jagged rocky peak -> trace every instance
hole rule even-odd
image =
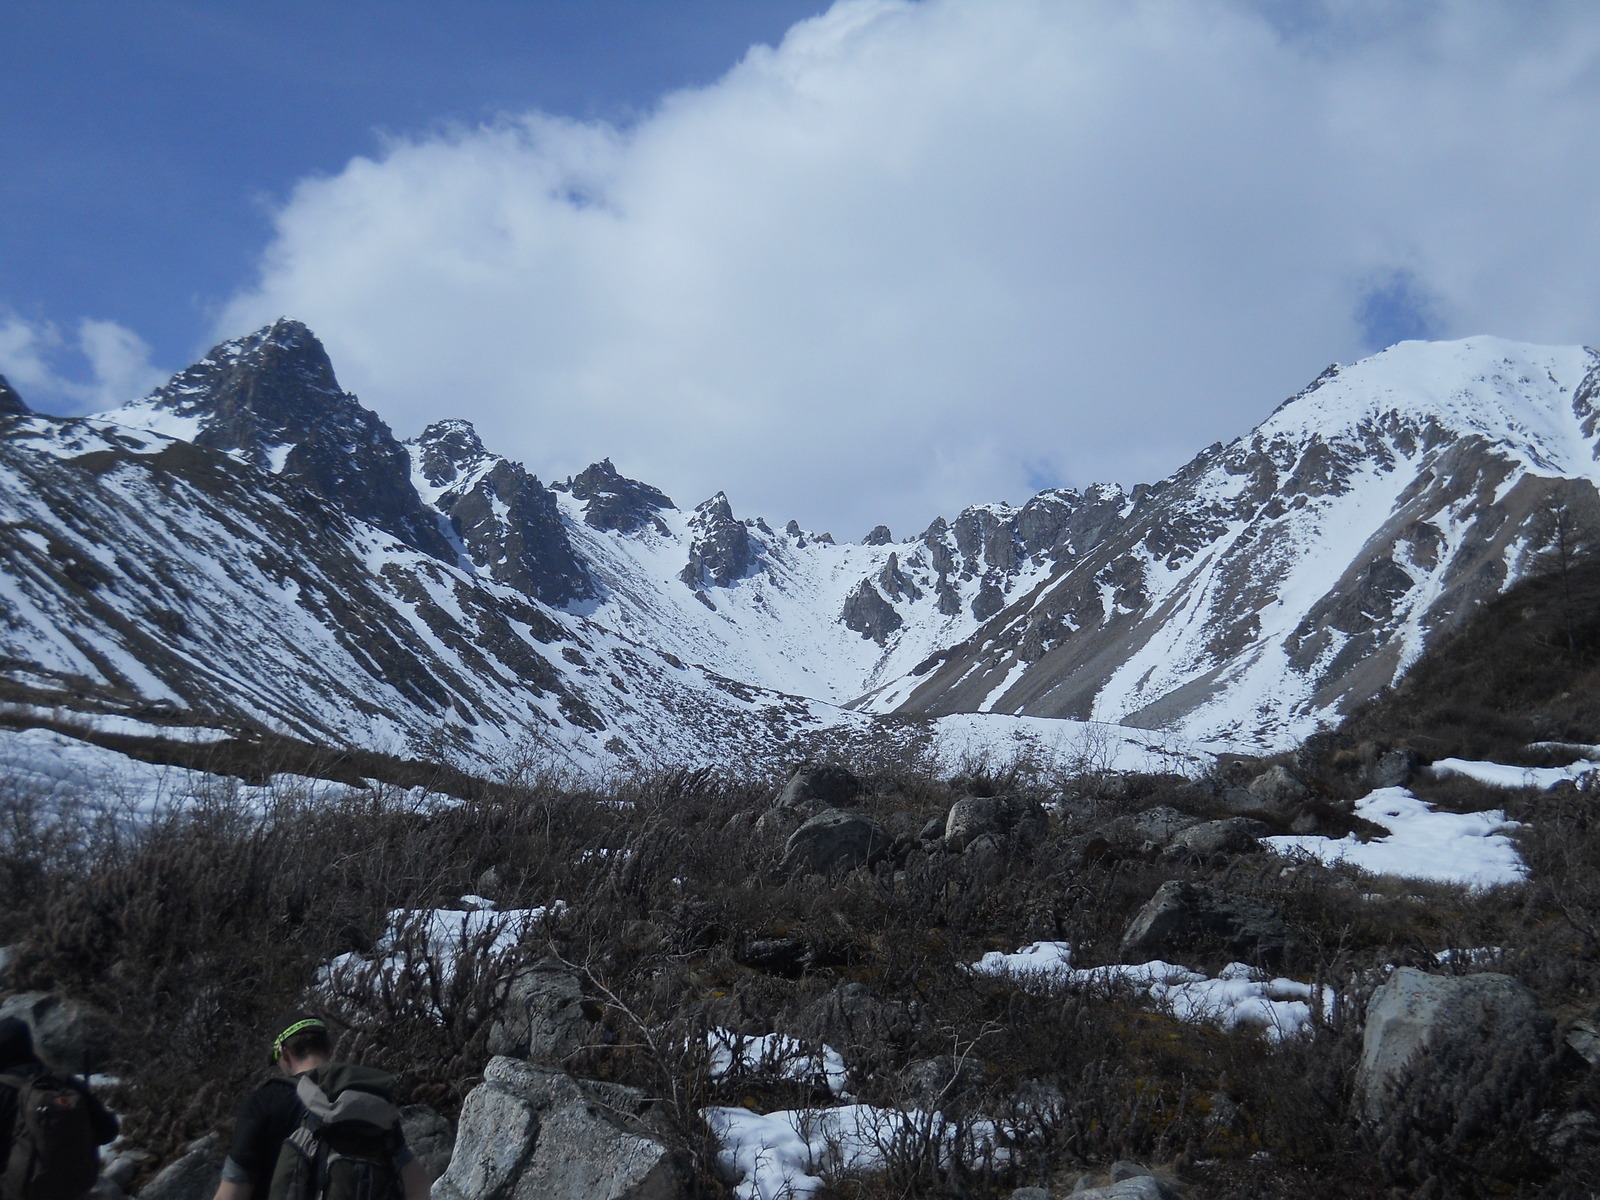
[[[665,535],[667,528],[656,514],[676,507],[670,499],[657,488],[620,475],[609,458],[588,467],[559,487],[584,502],[584,522],[593,528],[631,533],[650,525]]]
[[[0,374],[0,416],[28,415],[31,411],[19,395],[4,376]]]
[[[175,436],[207,448],[222,451],[295,482],[416,549],[450,561],[455,554],[411,485],[409,457],[384,421],[339,386],[326,350],[303,323],[282,317],[272,325],[220,345],[148,397],[104,414],[106,419]]]
[[[452,418],[429,425],[410,445],[417,469],[435,508],[446,516],[468,560],[495,580],[548,604],[560,606],[596,595],[597,589],[590,572],[569,541],[554,493],[520,464],[487,451],[471,422]]]
[[[727,587],[749,574],[760,562],[759,552],[746,526],[735,518],[726,495],[720,492],[698,506],[689,521],[692,538],[688,562],[680,574],[680,579],[693,588],[700,589],[708,586]]]
[[[448,419],[432,423],[410,444],[419,470],[430,485],[437,488],[447,488],[465,473],[484,462],[489,456],[474,426],[468,420]]]
[[[883,524],[878,524],[863,538],[863,545],[872,546],[887,545],[893,543],[893,536],[889,527]]]

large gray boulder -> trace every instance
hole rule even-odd
[[[1199,823],[1183,829],[1172,838],[1167,848],[1167,854],[1172,857],[1208,860],[1214,857],[1227,857],[1262,851],[1259,839],[1272,831],[1264,822],[1246,817],[1234,817],[1226,819]]]
[[[498,1056],[488,1063],[483,1083],[469,1094],[462,1109],[452,1164],[431,1190],[435,1200],[680,1200],[686,1193],[687,1174],[683,1161],[648,1118],[649,1105],[641,1092],[617,1085],[579,1081],[563,1072]]]
[[[487,1052],[558,1065],[585,1043],[593,1022],[586,1011],[581,975],[576,969],[551,957],[521,970],[512,979],[500,1014],[492,1026],[487,1041]]]
[[[779,869],[782,874],[817,874],[829,877],[872,863],[888,854],[893,844],[892,836],[876,821],[860,813],[833,809],[821,812],[805,821],[787,840]]]
[[[82,1073],[87,1065],[93,1067],[104,1063],[111,1047],[115,1028],[107,1015],[89,1005],[52,993],[27,992],[14,995],[0,1003],[0,1019],[11,1017],[22,1019],[29,1027],[35,1050],[42,1062],[56,1070]]]
[[[967,797],[956,802],[947,815],[944,838],[945,848],[960,853],[979,837],[990,836],[998,842],[1025,847],[1035,845],[1043,839],[1048,829],[1048,818],[1041,804],[1018,794],[989,797]]]
[[[1384,1117],[1407,1070],[1426,1063],[1430,1071],[1430,1087],[1435,1094],[1468,1094],[1488,1071],[1535,1060],[1550,1049],[1552,1022],[1529,990],[1513,978],[1496,973],[1441,977],[1410,968],[1400,968],[1374,993],[1369,1004],[1357,1077],[1358,1096],[1366,1119],[1375,1123]]]
[[[1282,810],[1289,809],[1306,799],[1310,795],[1306,785],[1285,766],[1275,765],[1250,781],[1246,789],[1268,806]]]
[[[189,1145],[184,1154],[160,1171],[138,1194],[138,1200],[211,1200],[221,1179],[221,1169],[228,1148],[219,1133],[211,1133]]]
[[[1163,884],[1129,924],[1120,950],[1125,961],[1143,961],[1159,958],[1183,959],[1194,954],[1222,950],[1237,959],[1270,963],[1279,958],[1288,944],[1288,930],[1278,912],[1260,901],[1173,879]]]

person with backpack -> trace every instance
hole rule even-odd
[[[0,1019],[0,1177],[0,1200],[79,1200],[92,1188],[99,1176],[99,1147],[113,1140],[118,1134],[118,1120],[91,1094],[85,1082],[49,1070],[36,1056],[30,1027],[17,1017]]]
[[[326,1023],[307,1012],[287,1013],[276,1025],[270,1056],[279,1073],[252,1092],[240,1109],[215,1200],[428,1200],[430,1188],[426,1173],[405,1144],[393,1096],[394,1078],[383,1072],[335,1061]]]

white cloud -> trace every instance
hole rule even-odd
[[[75,337],[70,342],[53,323],[30,321],[14,313],[0,312],[0,371],[34,409],[94,412],[136,398],[164,381],[165,374],[150,365],[150,347],[134,333],[115,321],[84,319],[79,322]]]
[[[1285,9],[1237,0],[1159,0],[1106,6],[1039,0],[848,0],[745,59],[713,86],[676,94],[628,129],[529,115],[397,141],[331,177],[302,181],[282,209],[258,285],[229,304],[216,333],[228,337],[288,313],[322,334],[343,380],[405,435],[444,415],[475,419],[488,443],[549,479],[606,455],[687,505],[726,488],[736,508],[856,537],[882,519],[904,534],[971,501],[1024,498],[1039,479],[1147,481],[1171,471],[1208,442],[1240,435],[1329,361],[1363,354],[1377,313],[1407,327],[1563,342],[1592,339],[1600,314],[1600,234],[1592,204],[1600,179],[1600,9],[1524,2],[1415,5],[1398,21],[1360,0]],[[1410,323],[1395,304],[1425,307]]]

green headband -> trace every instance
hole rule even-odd
[[[272,1061],[276,1063],[280,1059],[284,1043],[290,1038],[301,1031],[312,1028],[325,1029],[325,1023],[319,1019],[313,1018],[309,1018],[297,1021],[277,1036],[273,1045]]]

